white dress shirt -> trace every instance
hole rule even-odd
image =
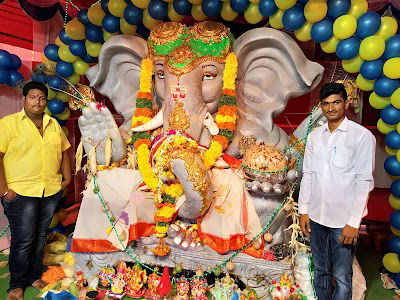
[[[308,137],[305,151],[303,167],[303,177],[301,182],[299,198],[299,214],[308,214],[310,219],[322,225],[333,228],[343,228],[346,224],[359,229],[361,220],[367,213],[367,202],[369,193],[374,187],[373,173],[375,162],[375,150],[376,140],[370,131],[345,117],[341,124],[331,133],[327,123],[311,132]]]

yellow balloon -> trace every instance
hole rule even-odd
[[[350,73],[354,73],[359,72],[361,66],[364,61],[358,54],[357,56],[352,59],[348,60],[344,60],[342,61],[342,65],[344,70]]]
[[[356,31],[357,26],[357,22],[355,17],[351,15],[343,15],[338,18],[335,21],[333,25],[333,32],[335,36],[339,39],[346,39],[352,36]]]
[[[396,34],[398,28],[398,24],[395,18],[387,16],[381,18],[381,24],[379,29],[376,35],[380,36],[385,40],[386,40],[390,37]]]
[[[387,154],[391,156],[396,155],[397,155],[398,150],[396,149],[392,149],[385,145],[385,150]]]
[[[61,127],[64,132],[65,136],[68,137],[69,135],[69,131],[67,127],[63,126]]]
[[[71,83],[75,85],[76,84],[80,82],[80,75],[76,73],[74,73],[74,74],[67,78],[67,80]]]
[[[188,0],[189,2],[195,5],[203,3],[202,2],[202,0]],[[164,0],[164,1],[169,2],[173,2],[173,0],[171,1],[167,0],[169,1]]]
[[[391,104],[398,109],[400,109],[400,88],[398,88],[390,97],[391,101]]]
[[[112,37],[116,35],[118,35],[121,33],[117,32],[111,33],[106,31],[106,30],[103,29],[102,32],[103,30],[103,37],[104,41],[106,41]]]
[[[309,1],[308,1],[304,8],[304,14],[306,19],[311,23],[319,22],[320,21],[326,16],[328,9],[328,8],[327,4],[325,0],[311,0]]]
[[[399,210],[400,208],[400,199],[396,197],[392,194],[390,194],[389,199],[389,203],[394,209]]]
[[[197,21],[202,21],[206,19],[207,19],[207,17],[202,10],[202,5],[200,4],[194,4],[196,5],[192,5],[191,14],[193,18]]]
[[[102,45],[101,43],[95,43],[91,42],[88,40],[86,40],[85,43],[86,49],[88,54],[93,57],[98,57],[99,54],[101,49]]]
[[[375,80],[368,80],[364,78],[361,74],[359,74],[356,79],[356,82],[359,88],[364,91],[369,91],[373,90],[374,86]]]
[[[400,78],[400,57],[396,57],[388,60],[384,63],[383,72],[385,76],[392,79],[396,79]]]
[[[180,22],[182,20],[184,16],[183,15],[179,15],[174,9],[173,7],[173,3],[169,3],[168,6],[168,17],[171,21]]]
[[[123,17],[125,8],[127,7],[127,3],[123,0],[110,0],[108,3],[108,9],[112,15],[113,15],[117,17]]]
[[[309,23],[311,22],[306,21],[301,28],[297,29],[294,33],[296,37],[299,41],[306,42],[311,40],[312,39],[311,34],[311,29],[313,24]]]
[[[66,109],[61,113],[59,114],[55,114],[56,117],[61,120],[67,120],[70,116],[71,113],[69,109],[68,108],[64,108]]]
[[[93,24],[98,26],[102,26],[102,21],[106,13],[102,10],[101,5],[99,2],[88,9],[88,15],[89,21]]]
[[[354,16],[357,19],[363,14],[367,12],[368,8],[368,5],[367,0],[351,0],[351,5],[350,9],[347,14]]]
[[[286,10],[292,7],[296,4],[297,0],[275,0],[275,3],[278,8],[282,10]]]
[[[370,36],[364,39],[363,39],[360,45],[359,54],[364,60],[368,60],[368,61],[377,59],[383,55],[385,48],[385,41],[382,37],[378,36]]]
[[[127,22],[124,18],[121,18],[120,21],[120,29],[123,34],[131,35],[135,33],[137,28],[137,26],[136,25],[132,25]]]
[[[78,58],[78,56],[73,55],[70,51],[68,45],[67,45],[60,47],[58,50],[58,54],[61,60],[71,63],[75,62]]]
[[[174,1],[172,0],[164,0],[164,2],[171,3]]]
[[[133,4],[137,7],[142,9],[146,9],[148,7],[150,0],[131,0]]]
[[[258,4],[260,1],[261,0],[249,0],[250,3]],[[225,0],[224,0],[222,1],[227,1]]]
[[[46,85],[48,90],[48,95],[47,99],[50,100],[56,97],[56,93],[50,88]]]
[[[49,116],[52,116],[52,114],[46,105],[44,112]]]
[[[390,228],[393,234],[397,236],[400,236],[400,230],[397,229],[392,226],[390,226]]]
[[[369,102],[372,107],[376,109],[382,109],[386,107],[387,105],[391,104],[390,97],[382,97],[378,95],[374,92],[373,91],[369,97]]]
[[[56,98],[64,102],[68,102],[71,97],[67,94],[62,92],[57,92]]]
[[[232,10],[232,9],[230,5],[230,1],[226,1],[222,3],[221,16],[224,20],[229,21],[233,21],[238,15],[238,13]]]
[[[77,60],[77,61],[73,63],[74,70],[77,74],[82,75],[84,75],[89,67],[89,64],[84,61],[80,59]]]
[[[55,214],[52,219],[51,224],[49,226],[50,229],[55,227],[59,222],[58,218]]]
[[[60,47],[67,45],[65,44],[61,41],[59,37],[57,37],[54,43],[55,44]]]
[[[85,38],[85,27],[76,17],[74,18],[66,24],[65,30],[68,36],[72,39],[77,40],[81,40]]]
[[[396,273],[400,272],[400,262],[397,253],[387,253],[383,258],[382,263],[383,261],[383,265],[389,272]],[[396,233],[400,233],[400,231],[396,229]],[[394,230],[391,227],[392,231]],[[399,234],[394,233],[397,235]]]
[[[250,3],[250,4],[244,13],[244,16],[247,22],[251,24],[256,24],[260,22],[263,18],[263,15],[260,13],[258,4]]]
[[[269,17],[269,22],[272,27],[276,29],[282,29],[284,27],[282,21],[283,13],[284,13],[283,11],[278,9],[273,15]]]
[[[378,131],[379,131],[383,134],[387,134],[392,131],[395,130],[396,130],[396,125],[391,125],[384,122],[383,121],[382,119],[379,119],[377,123],[377,127]]]
[[[334,53],[336,52],[336,48],[339,42],[339,39],[338,39],[333,35],[328,41],[320,43],[321,47],[321,48],[324,52],[329,53]]]
[[[151,17],[148,11],[148,9],[145,9],[143,12],[143,17],[142,19],[144,26],[150,30],[154,28],[155,26],[161,22],[161,20],[157,20]]]

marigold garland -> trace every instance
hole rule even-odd
[[[145,183],[153,192],[157,190],[157,188],[159,180],[157,176],[154,173],[151,167],[150,162],[150,151],[148,145],[144,143],[143,143],[137,148],[138,156],[138,167],[141,173],[143,180]]]

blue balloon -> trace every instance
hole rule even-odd
[[[392,175],[393,176],[400,176],[400,164],[397,159],[396,156],[390,156],[386,158],[384,164],[384,168],[388,174]],[[388,143],[388,147],[390,147]],[[395,130],[394,130],[394,131],[398,132]]]
[[[60,40],[65,44],[68,45],[73,39],[70,38],[67,34],[65,30],[65,28],[60,31],[59,36]]]
[[[110,14],[108,7],[109,0],[101,0],[101,7],[106,14]]]
[[[230,5],[233,11],[237,12],[238,13],[242,13],[246,10],[249,5],[249,1],[247,0],[230,0]]]
[[[90,21],[88,17],[88,10],[86,9],[81,9],[77,15],[77,17],[80,22],[86,26],[87,25],[91,22]]]
[[[400,35],[395,35],[386,40],[385,50],[383,56],[381,57],[385,60],[387,60],[391,58],[398,57],[400,56]]]
[[[22,63],[20,58],[16,55],[15,54],[11,54],[11,64],[10,68],[16,70],[17,70],[21,67]]]
[[[64,83],[62,79],[58,77],[54,76],[56,77],[51,78],[48,82],[49,87],[53,89],[53,90],[57,92],[56,88],[57,89],[62,89],[62,87]]]
[[[314,24],[313,25],[311,29],[311,36],[313,40],[319,43],[325,42],[331,38],[333,34],[333,24],[332,20],[328,18],[324,18],[324,19]]]
[[[395,253],[400,254],[400,237],[398,236],[394,236],[389,239],[388,246],[391,252]]]
[[[400,273],[390,273],[389,271],[389,276],[394,280],[398,288],[399,286],[400,288]]]
[[[375,12],[367,12],[360,16],[357,22],[356,36],[360,38],[360,40],[373,35],[379,30],[381,23],[381,19],[379,14]]]
[[[165,1],[159,0],[151,0],[148,7],[148,10],[151,17],[157,20],[161,20],[166,18],[168,15],[168,5]]]
[[[391,213],[390,218],[390,224],[397,229],[400,229],[400,210],[395,210],[395,211]]]
[[[298,0],[297,3],[298,4],[305,6],[309,0]]]
[[[85,31],[85,35],[88,40],[95,43],[99,42],[103,42],[103,32],[101,27],[93,25],[94,24],[90,24],[86,26]]]
[[[351,4],[351,2],[347,0],[329,0],[328,3],[328,10],[327,15],[334,20],[341,16],[346,14],[350,8]]]
[[[9,77],[7,83],[9,86],[14,87],[19,83],[24,80],[23,75],[19,72],[16,70],[9,70]]]
[[[392,182],[391,186],[390,191],[395,197],[400,198],[400,180],[396,180]]]
[[[83,40],[73,40],[69,45],[69,49],[70,51],[73,55],[83,57],[87,55],[87,53],[85,43]]]
[[[191,11],[192,5],[188,0],[174,0],[173,3],[173,7],[176,12],[181,15],[191,15]]]
[[[222,2],[218,0],[204,0],[202,3],[202,9],[205,15],[209,17],[212,17],[219,16],[222,6]]]
[[[357,56],[358,54],[361,41],[356,37],[351,37],[340,41],[337,46],[336,51],[337,56],[342,60],[348,60],[353,58]]]
[[[400,110],[396,108],[392,105],[388,105],[388,106],[381,110],[380,115],[381,119],[386,123],[391,125],[395,125],[400,122]]]
[[[96,57],[93,57],[88,54],[84,57],[82,57],[82,60],[86,62],[87,63],[94,63],[98,60],[97,59]]]
[[[53,99],[48,101],[47,106],[51,113],[56,114],[62,113],[65,109],[65,105],[64,104],[61,100],[57,99]]]
[[[400,149],[400,134],[396,131],[398,130],[394,130],[390,132],[385,136],[385,142],[388,147],[392,149]],[[389,156],[388,158],[392,157],[397,158],[394,156]],[[397,159],[396,160],[397,162]],[[386,165],[386,162],[385,163]]]
[[[103,29],[107,30],[106,31],[111,33],[118,32],[120,27],[120,18],[116,17],[111,14],[108,14],[103,18],[102,23]]]
[[[374,80],[378,78],[382,75],[384,62],[381,58],[376,60],[368,61],[364,61],[361,66],[360,70],[360,74],[366,79],[370,80]]]
[[[49,233],[53,232],[57,232],[62,234],[65,233],[65,227],[60,223],[58,223],[55,227],[51,228],[48,228],[47,231]]]
[[[70,76],[74,73],[74,69],[73,64],[66,62],[62,61],[58,61],[60,62],[57,62],[56,69],[57,74],[65,78]]]
[[[55,117],[54,117],[59,124],[61,126],[65,126],[67,122],[67,120],[61,120]]]
[[[386,77],[382,76],[375,81],[374,88],[375,93],[383,97],[387,97],[391,96],[394,91],[398,88],[400,87],[400,81],[397,79],[390,79]]]
[[[12,63],[12,59],[11,55],[8,51],[4,50],[0,50],[0,67],[2,67],[8,69],[10,68]]]
[[[298,29],[303,25],[306,20],[304,14],[304,7],[300,5],[295,5],[284,12],[282,20],[284,26],[287,30],[294,31]]]
[[[58,55],[59,46],[58,46],[54,44],[48,44],[44,49],[44,53],[47,59],[48,59],[55,62],[59,61],[60,59]]]
[[[42,72],[35,72],[35,71],[31,73],[31,78],[34,82],[35,81],[43,83],[47,83],[50,78],[49,77],[49,76]]]
[[[127,22],[128,23],[132,25],[138,25],[142,23],[143,11],[143,10],[139,8],[132,4],[131,4],[127,6],[124,11],[124,17]]]
[[[3,67],[0,67],[0,84],[6,84],[8,80],[9,76],[9,73],[7,69]]]
[[[259,10],[262,15],[268,17],[268,16],[272,16],[277,10],[278,8],[275,3],[274,0],[261,0],[259,3]]]

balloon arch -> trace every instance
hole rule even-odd
[[[234,0],[227,1],[208,0],[101,0],[88,9],[80,10],[77,16],[67,23],[53,44],[47,45],[44,50],[43,62],[53,73],[34,73],[33,78],[47,83],[49,87],[49,97],[48,110],[60,120],[66,120],[69,116],[69,111],[64,105],[69,99],[68,95],[58,92],[63,89],[64,82],[60,77],[65,78],[74,85],[80,81],[80,75],[84,75],[91,64],[96,63],[102,44],[116,34],[135,34],[136,30],[144,27],[150,30],[161,21],[182,21],[185,16],[191,16],[196,22],[215,17],[219,17],[228,22],[241,17],[249,24],[256,24],[269,18],[269,23],[273,28],[291,30],[297,39],[303,42],[313,40],[321,45],[322,50],[328,53],[335,53],[341,59],[344,70],[350,73],[359,73],[356,80],[358,87],[364,91],[373,91],[369,98],[370,105],[377,109],[381,109],[380,118],[377,124],[378,130],[386,136],[386,151],[389,155],[384,164],[385,170],[395,178],[391,186],[390,205],[397,210],[390,217],[391,228],[394,235],[390,240],[389,247],[392,252],[385,255],[383,262],[385,267],[400,286],[400,203],[400,163],[400,60],[400,35],[396,35],[398,27],[397,19],[387,16],[381,17],[375,12],[368,12],[368,4],[366,0]]]

